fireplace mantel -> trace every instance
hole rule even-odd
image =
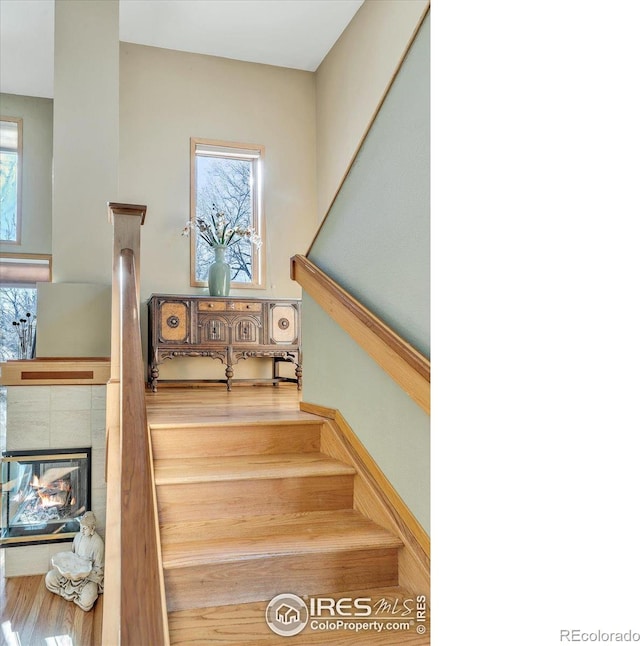
[[[53,358],[39,358],[28,360],[11,360],[0,364],[0,385],[7,386],[14,385],[18,386],[39,385],[91,385],[106,384],[109,379],[110,371],[110,361],[108,357],[75,358],[61,357]]]
[[[110,377],[110,360],[102,357],[53,357],[0,362],[0,385],[6,386],[7,395],[6,451],[11,453],[45,451],[48,456],[58,450],[73,447],[91,448],[90,461],[90,498],[87,502],[98,519],[98,532],[104,535],[106,500],[105,466],[106,414],[105,404],[107,383]],[[5,576],[26,576],[46,573],[50,568],[51,555],[68,547],[63,543],[14,543],[10,549],[5,550]]]

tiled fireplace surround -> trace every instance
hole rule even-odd
[[[104,384],[83,384],[79,385],[7,385],[7,417],[6,438],[7,450],[22,450],[77,447],[91,447],[92,460],[91,473],[91,506],[98,519],[98,533],[104,538],[106,501],[105,464],[105,408],[106,388]],[[50,559],[54,553],[71,549],[71,543],[57,543],[4,548],[5,576],[10,577],[46,573],[50,568]]]

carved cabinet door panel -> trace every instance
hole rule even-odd
[[[159,309],[160,340],[163,342],[174,343],[181,343],[188,342],[189,330],[189,310],[188,306],[185,302],[177,301],[165,301],[160,304]]]
[[[261,342],[261,335],[262,325],[260,316],[244,315],[246,316],[239,316],[234,318],[232,323],[233,339],[232,343],[235,345],[259,345]]]
[[[231,342],[231,337],[229,327],[229,319],[223,314],[212,314],[198,317],[198,342],[202,344],[219,344],[226,345]]]
[[[298,334],[299,323],[298,318],[299,313],[296,305],[285,303],[271,303],[269,310],[269,339],[266,341],[270,344],[289,345],[295,345],[299,343]]]

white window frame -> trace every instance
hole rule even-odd
[[[17,152],[17,178],[16,187],[17,191],[16,202],[16,240],[0,239],[1,244],[21,245],[22,213],[22,177],[23,155],[23,119],[19,117],[0,116],[0,122],[11,122],[17,124],[17,145],[16,149],[10,148],[2,149],[8,152]]]
[[[263,245],[258,248],[255,244],[251,244],[252,256],[252,282],[244,282],[232,281],[231,289],[266,289],[266,270],[265,229],[263,199],[263,165],[265,150],[263,145],[230,142],[191,137],[191,172],[190,219],[193,224],[196,220],[197,188],[196,155],[203,155],[246,160],[252,162],[252,221],[251,225],[262,239]],[[191,243],[190,270],[190,286],[195,287],[207,287],[207,282],[196,279],[196,249],[197,235],[192,228]]]
[[[52,281],[52,256],[48,254],[40,254],[5,252],[0,252],[0,289],[37,289],[37,283]],[[14,331],[9,327],[5,327],[8,323],[5,315],[3,302],[3,314],[0,334],[13,335]],[[37,320],[37,295],[36,298],[36,307],[34,314]]]

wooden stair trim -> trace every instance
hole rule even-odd
[[[405,555],[406,567],[400,567],[400,584],[418,594],[426,594],[429,598],[430,576],[430,541],[429,536],[406,505],[342,415],[338,410],[301,401],[300,409],[326,418],[327,422],[321,436],[321,451],[326,454],[350,464],[356,469],[357,474],[354,486],[354,505],[363,514],[378,523],[397,533],[407,549]],[[427,590],[416,588],[416,582],[424,580]]]
[[[403,339],[378,317],[307,258],[299,254],[291,258],[291,276],[360,347],[426,412],[430,414],[430,360]]]
[[[179,460],[162,459],[155,461],[155,478],[156,486],[181,484],[257,479],[272,479],[292,477],[309,477],[356,474],[354,468],[320,453],[308,453],[294,454],[276,454],[237,456],[183,458]]]

